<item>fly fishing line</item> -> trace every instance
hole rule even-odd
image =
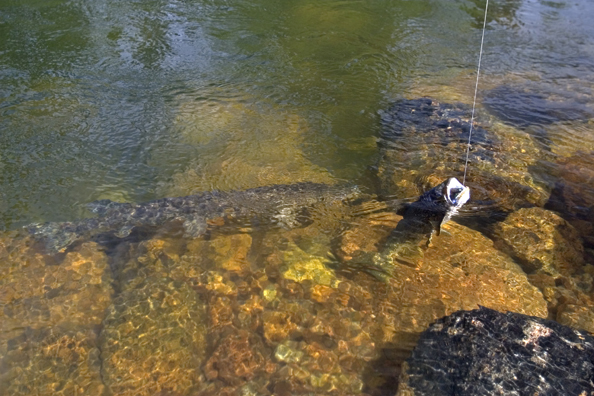
[[[465,185],[465,182],[467,173],[469,157],[469,152],[471,144],[471,138],[473,130],[475,111],[476,101],[480,71],[483,50],[483,46],[486,27],[487,14],[488,6],[488,0],[486,1],[483,26],[479,56],[476,81],[474,95],[470,127],[466,152],[466,157],[464,171],[464,175],[462,184]]]

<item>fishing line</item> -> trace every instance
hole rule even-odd
[[[467,146],[466,153],[466,157],[464,171],[464,175],[462,184],[465,185],[465,181],[467,173],[468,164],[469,158],[469,152],[471,144],[471,138],[473,130],[475,111],[476,100],[477,94],[481,63],[483,50],[483,46],[486,27],[487,14],[488,6],[488,0],[487,0],[485,7],[484,20],[482,34],[479,56],[477,71],[477,75],[473,103],[471,118],[470,129]]]

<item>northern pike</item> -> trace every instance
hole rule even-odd
[[[165,198],[138,204],[113,202],[109,200],[100,200],[88,204],[89,209],[99,216],[71,222],[51,222],[26,226],[27,230],[37,239],[43,241],[47,250],[52,253],[63,252],[74,243],[104,234],[112,235],[118,238],[126,238],[135,229],[154,231],[173,222],[181,227],[185,237],[194,238],[204,235],[211,228],[225,224],[253,225],[270,224],[292,229],[304,223],[303,210],[307,208],[365,198],[357,186],[335,186],[306,182],[287,185],[273,185],[238,191],[222,192],[218,191],[204,192],[184,197]],[[454,177],[423,194],[418,200],[405,207],[404,218],[390,236],[386,249],[390,249],[393,245],[405,244],[439,230],[442,224],[449,220],[469,198],[469,189],[461,184]]]
[[[303,221],[302,210],[322,204],[329,204],[350,199],[355,199],[362,195],[357,186],[336,186],[317,183],[306,182],[287,185],[273,185],[238,191],[223,192],[219,191],[204,192],[184,197],[165,198],[138,204],[114,202],[110,200],[101,200],[90,203],[86,207],[99,216],[71,222],[53,222],[29,225],[25,228],[37,239],[43,242],[47,250],[52,253],[63,252],[75,242],[106,234],[112,235],[118,238],[125,238],[136,229],[155,231],[160,227],[174,224],[181,225],[185,237],[194,238],[204,235],[209,229],[217,225],[238,223],[242,225],[272,224],[287,228],[294,228]]]
[[[449,178],[444,182],[424,193],[415,201],[402,207],[397,212],[403,216],[377,253],[361,253],[347,265],[354,269],[363,269],[375,275],[382,277],[392,271],[397,263],[412,266],[422,257],[425,249],[430,245],[433,235],[440,235],[441,227],[457,214],[462,206],[470,199],[470,189],[462,184],[455,178]]]

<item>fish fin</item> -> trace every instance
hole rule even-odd
[[[135,226],[130,225],[126,225],[119,229],[115,234],[118,238],[124,238],[130,235],[134,227]]]
[[[80,239],[81,236],[76,232],[76,228],[73,223],[66,222],[62,223],[31,224],[25,228],[34,236],[34,238],[42,243],[48,253],[52,254],[65,252],[68,247],[74,242]]]
[[[108,199],[100,199],[102,200],[97,200],[86,204],[87,208],[92,212],[97,214],[101,216],[104,216],[109,210],[115,206],[120,205],[119,203],[112,201]]]
[[[434,221],[430,221],[430,223],[432,228],[431,235],[432,235],[435,233],[438,237],[441,233],[441,228],[442,222],[433,220]]]
[[[185,231],[184,236],[188,238],[197,238],[203,235],[207,232],[208,225],[204,217],[199,216],[191,220],[185,220],[183,224],[184,230]]]

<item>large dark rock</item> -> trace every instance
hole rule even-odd
[[[575,330],[552,321],[510,312],[506,314],[482,307],[472,311],[460,311],[438,321],[422,334],[416,347],[406,364],[402,374],[398,395],[467,395],[471,396],[490,395],[594,395],[594,338],[585,332]]]
[[[379,195],[383,197],[412,197],[417,196],[449,177],[455,176],[463,180],[471,121],[472,107],[458,103],[443,103],[431,98],[398,99],[387,109],[381,112],[381,128],[378,143],[377,185]],[[529,136],[518,134],[516,130],[499,123],[492,124],[490,117],[480,114],[475,118],[468,157],[469,165],[465,184],[471,188],[473,201],[480,201],[490,208],[487,216],[491,217],[491,211],[508,213],[523,207],[542,206],[549,194],[540,182],[532,178],[530,166],[541,154],[541,150],[535,147]]]

